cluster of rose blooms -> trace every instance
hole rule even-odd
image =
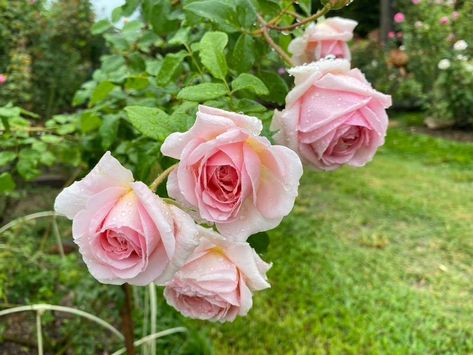
[[[133,174],[107,152],[87,176],[63,190],[56,199],[55,210],[73,220],[73,237],[91,274],[101,283],[143,285],[154,284],[164,286],[164,295],[168,303],[187,317],[224,322],[246,315],[251,307],[253,292],[270,287],[266,275],[271,265],[263,261],[247,241],[250,235],[275,228],[293,208],[303,170],[303,163],[318,170],[333,170],[343,165],[362,166],[369,161],[384,142],[388,121],[385,109],[391,105],[391,98],[374,90],[358,69],[350,69],[350,54],[346,42],[351,39],[356,22],[333,17],[319,24],[310,26],[302,37],[294,40],[290,47],[295,62],[302,65],[288,70],[295,78],[295,86],[287,97],[285,110],[275,113],[272,125],[277,146],[261,135],[263,123],[257,118],[205,106],[199,106],[194,126],[187,132],[170,134],[161,147],[163,155],[177,159],[178,163],[167,179],[167,191],[173,202],[161,198],[142,182],[134,181]]]

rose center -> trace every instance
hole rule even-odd
[[[357,143],[361,136],[360,129],[359,127],[352,127],[344,134],[339,139],[337,143],[334,148],[335,153],[336,152],[342,152],[347,150]]]
[[[241,189],[239,176],[235,168],[229,165],[221,165],[216,168],[214,172],[211,176],[209,180],[208,185],[213,192],[215,196],[219,201],[224,202],[230,202],[235,200],[238,196]]]
[[[118,259],[123,259],[133,257],[141,257],[141,250],[129,240],[125,234],[119,231],[111,230],[107,230],[100,235],[100,243],[105,252],[111,257]]]

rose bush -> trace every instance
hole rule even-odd
[[[391,98],[373,89],[364,76],[358,69],[350,69],[350,63],[345,60],[328,60],[294,68],[289,71],[295,78],[295,87],[288,95],[286,99],[286,107],[282,112],[276,111],[273,120],[272,129],[278,132],[273,136],[278,143],[286,145],[297,152],[306,163],[319,170],[333,170],[343,165],[349,165],[358,167],[363,166],[372,159],[377,149],[384,143],[388,122],[386,110],[391,104]]]
[[[188,132],[171,134],[164,143],[161,149],[163,154],[180,160],[176,170],[170,175],[167,186],[169,195],[197,210],[202,218],[216,224],[218,230],[224,235],[237,240],[246,240],[249,235],[275,228],[292,209],[297,195],[299,180],[302,175],[302,166],[296,154],[291,150],[283,146],[274,146],[265,138],[261,136],[262,124],[257,118],[200,105],[194,126]]]
[[[252,293],[270,287],[265,274],[271,266],[263,261],[246,242],[232,242],[225,239],[210,229],[200,228],[201,242],[187,262],[167,285],[164,291],[164,295],[168,303],[186,316],[191,318],[223,322],[232,321],[238,316],[245,316],[252,306]]]

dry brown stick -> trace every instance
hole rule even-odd
[[[261,24],[261,28],[263,35],[265,39],[268,43],[280,56],[280,57],[292,67],[296,66],[295,65],[295,64],[290,57],[280,46],[276,44],[269,34],[268,32],[268,28],[267,24],[262,17],[259,14],[257,15],[259,23]]]
[[[126,283],[121,286],[124,292],[125,298],[121,313],[122,318],[122,322],[123,332],[125,339],[125,346],[128,355],[136,355],[134,344],[134,330],[132,314],[132,290],[129,284]]]

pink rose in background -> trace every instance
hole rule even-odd
[[[101,283],[144,285],[154,282],[161,284],[171,279],[179,267],[183,265],[196,246],[198,230],[192,218],[176,207],[167,205],[143,183],[134,181],[132,174],[107,152],[89,174],[83,179],[64,189],[57,197],[55,203],[55,211],[73,220],[73,237],[91,274]]]
[[[394,39],[396,37],[396,33],[392,31],[388,32],[388,38],[390,39]]]
[[[0,74],[0,85],[2,85],[6,83],[7,81],[7,76],[3,74]]]
[[[459,19],[460,15],[461,14],[457,11],[453,11],[451,15],[452,20],[455,21]]]
[[[448,17],[449,16],[444,16],[440,18],[439,23],[442,25],[448,25],[450,21]]]
[[[405,20],[405,15],[401,12],[399,12],[394,15],[394,22],[398,23],[399,24],[404,22]]]
[[[180,160],[178,166],[168,178],[167,188],[169,195],[187,207],[197,210],[202,218],[216,224],[218,230],[224,235],[237,240],[245,240],[251,234],[275,228],[292,209],[298,192],[298,187],[302,172],[301,162],[293,151],[283,146],[274,146],[265,138],[260,136],[262,129],[262,122],[257,118],[200,105],[194,126],[188,132],[171,134],[163,144],[161,150],[164,155]]]
[[[289,73],[295,77],[295,88],[287,95],[285,111],[276,111],[273,120],[271,130],[278,131],[274,136],[276,143],[283,144],[296,151],[305,163],[321,170],[333,170],[343,165],[347,165],[359,167],[363,166],[372,159],[378,147],[384,144],[384,139],[387,130],[388,120],[385,109],[391,105],[391,97],[374,90],[358,69],[350,69],[350,63],[345,60],[319,61],[318,62],[290,69]]]
[[[420,4],[422,0],[412,0],[412,4],[416,5]]]
[[[328,55],[333,55],[338,58],[343,58],[351,61],[351,54],[347,42],[353,38],[353,29],[359,24],[355,21],[338,17],[332,17],[318,23],[308,26],[303,36],[296,38],[290,43],[288,48],[289,52],[293,54],[293,60],[297,66],[305,63],[309,63],[324,58]]]
[[[238,316],[245,316],[252,306],[252,296],[253,292],[265,289],[270,287],[265,274],[271,266],[264,262],[246,242],[233,242],[226,240],[211,230],[200,227],[202,239],[200,244],[188,261],[167,285],[164,292],[167,303],[189,318],[223,322],[234,320]]]

